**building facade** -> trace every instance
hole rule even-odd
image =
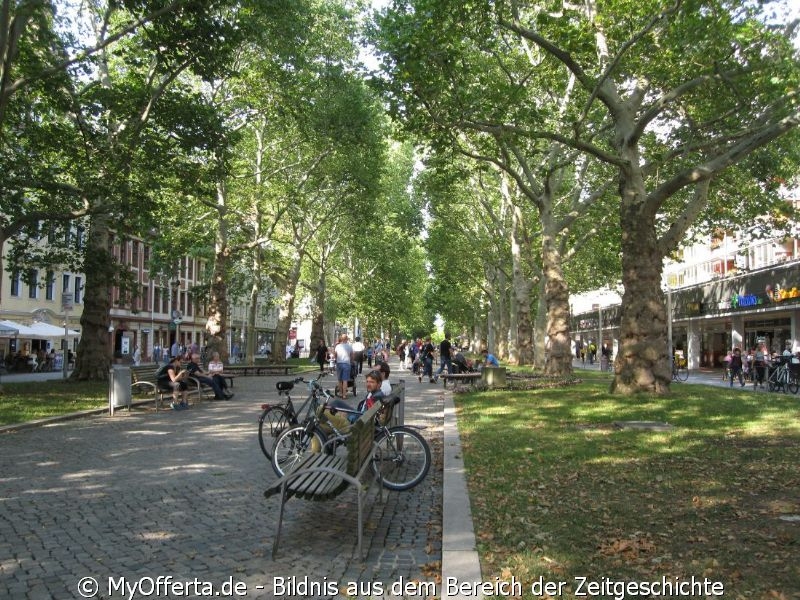
[[[108,334],[109,351],[117,357],[131,358],[138,347],[144,363],[164,356],[175,341],[186,347],[194,343],[201,347],[205,345],[206,305],[194,289],[205,284],[206,264],[200,259],[184,257],[177,261],[172,274],[150,273],[150,247],[141,240],[118,236],[113,242],[112,249],[115,260],[128,268],[132,284],[128,293],[115,286],[111,291],[110,324]],[[3,271],[0,275],[0,320],[9,320],[25,325],[40,322],[68,328],[80,334],[86,276],[82,273],[48,271],[44,272],[32,271],[24,279],[19,272]],[[65,338],[54,337],[47,339],[0,337],[0,361],[12,355],[54,350],[61,355]],[[258,310],[256,324],[257,348],[264,348],[267,342],[273,342],[277,311],[269,301],[270,293],[264,293],[263,310]],[[229,351],[246,348],[245,317],[248,305],[232,303],[229,319]],[[78,337],[66,338],[68,350],[77,350]]]
[[[722,368],[724,358],[733,347],[748,349],[765,343],[770,352],[780,354],[788,347],[794,352],[800,351],[800,237],[792,237],[752,240],[749,232],[718,231],[705,242],[687,247],[665,262],[662,284],[668,312],[671,316],[672,347],[688,358],[690,368]],[[583,341],[600,339],[612,347],[615,355],[618,349],[620,305],[596,306],[589,310],[575,310],[571,323],[573,339]]]

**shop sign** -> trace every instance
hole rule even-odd
[[[791,290],[777,286],[776,287],[772,294],[772,299],[777,302],[779,302],[800,297],[800,291],[797,287],[793,287]]]
[[[767,285],[765,291],[766,300],[773,302],[780,302],[792,299],[800,298],[800,291],[796,286],[790,289],[780,287],[777,283],[775,286]],[[765,298],[761,295],[751,294],[733,294],[728,305],[732,309],[754,307],[765,303]]]
[[[763,299],[754,294],[735,294],[731,297],[730,306],[732,309],[753,307],[758,305],[763,304]]]
[[[703,302],[688,302],[686,305],[687,314],[692,315],[699,315],[703,313]]]

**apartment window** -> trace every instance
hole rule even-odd
[[[138,269],[139,267],[139,257],[140,253],[139,248],[139,242],[134,240],[132,243],[132,264],[133,268]]]
[[[150,260],[150,250],[149,246],[145,245],[144,244],[143,251],[143,263],[145,267],[146,269],[148,265]]]
[[[46,278],[45,294],[46,300],[52,301],[54,298],[54,282],[55,280],[53,271],[47,271]]]
[[[75,279],[74,304],[81,304],[82,282],[82,278],[76,276]]]
[[[20,277],[19,272],[15,271],[11,275],[11,284],[10,295],[13,297],[20,297]]]
[[[187,277],[190,282],[193,281],[194,267],[194,260],[190,258],[187,258],[187,270],[188,272]]]
[[[120,251],[119,260],[121,264],[125,264],[127,256],[127,240],[120,240]]]
[[[38,271],[34,269],[30,271],[29,284],[29,299],[36,299],[38,295]]]
[[[62,293],[67,293],[69,292],[70,280],[70,276],[69,274],[66,274],[62,275]]]
[[[76,246],[78,251],[84,250],[85,244],[85,227],[79,226],[76,229]]]

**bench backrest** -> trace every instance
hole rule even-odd
[[[370,456],[372,451],[375,435],[375,417],[381,407],[381,403],[376,403],[359,418],[353,426],[347,441],[347,473],[352,476],[356,476],[359,472],[363,464]]]
[[[145,381],[156,382],[156,371],[158,370],[151,365],[146,366],[134,366],[130,367],[132,379],[133,382],[140,381]]]
[[[384,400],[385,402],[396,398],[398,403],[404,399],[405,385],[404,383],[393,383],[391,386],[392,390],[388,397]],[[387,425],[392,419],[395,411],[395,407],[399,404],[392,402],[384,412],[379,416],[380,424]]]

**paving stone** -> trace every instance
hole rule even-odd
[[[114,417],[98,416],[0,435],[0,496],[3,500],[0,524],[0,598],[75,598],[81,577],[96,577],[105,598],[107,577],[128,577],[130,582],[161,575],[190,580],[196,577],[218,585],[230,579],[248,583],[248,598],[273,598],[273,576],[284,576],[339,583],[382,580],[389,585],[399,579],[432,581],[420,567],[441,558],[442,475],[437,457],[425,482],[408,492],[384,492],[385,504],[380,504],[374,485],[370,493],[365,521],[365,562],[356,557],[356,513],[353,489],[331,502],[317,503],[293,500],[288,503],[278,560],[270,560],[278,509],[277,499],[264,500],[263,490],[275,477],[257,444],[257,422],[262,401],[277,400],[273,377],[237,378],[237,397],[229,403],[205,403],[186,412],[118,411]],[[407,380],[406,422],[428,427],[422,433],[430,440],[440,440],[432,449],[441,448],[443,402],[440,388]]]

